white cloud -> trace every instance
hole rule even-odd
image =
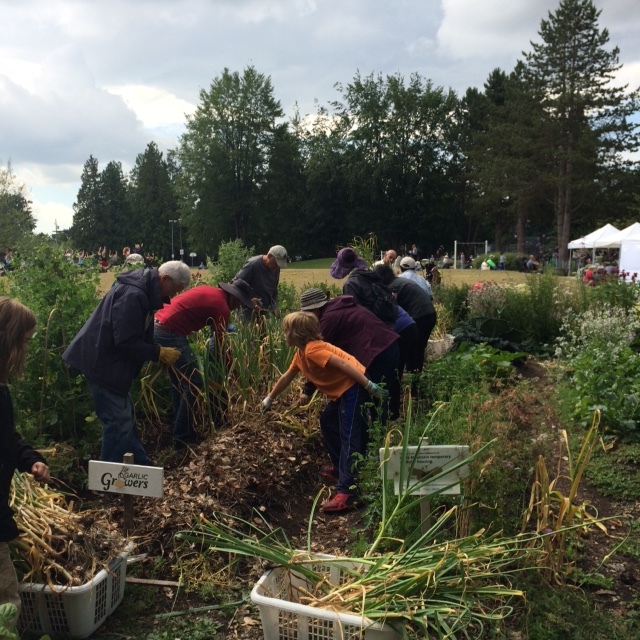
[[[44,233],[50,235],[58,231],[62,231],[71,227],[73,220],[73,211],[70,206],[57,202],[43,202],[39,200],[33,200],[32,207],[33,213],[37,220],[36,233]]]
[[[142,85],[124,85],[105,88],[110,93],[120,96],[141,122],[145,128],[152,129],[165,127],[169,125],[184,124],[186,115],[190,115],[195,112],[196,106],[179,98],[165,90]]]
[[[419,73],[434,84],[463,93],[470,86],[481,87],[495,66],[509,72],[532,40],[537,41],[540,21],[558,6],[558,0],[357,0],[96,0],[23,0],[3,3],[0,30],[0,160],[11,158],[17,174],[30,186],[44,230],[53,228],[51,216],[68,216],[77,193],[83,165],[91,154],[103,165],[112,160],[121,161],[126,171],[152,139],[164,150],[175,147],[184,128],[184,114],[193,112],[200,93],[225,67],[240,72],[249,64],[272,78],[274,94],[290,117],[297,101],[302,115],[316,112],[315,98],[322,107],[341,97],[333,85],[350,83],[357,70],[364,76]],[[610,29],[612,46],[619,44],[624,65],[619,82],[640,83],[640,3],[636,0],[594,0],[602,8],[601,25]]]

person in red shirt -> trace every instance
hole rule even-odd
[[[211,331],[211,345],[219,348],[220,337],[227,331],[231,311],[243,306],[250,309],[255,307],[251,299],[254,295],[250,286],[244,280],[235,280],[233,284],[220,283],[218,287],[203,285],[192,288],[173,298],[170,305],[166,305],[155,314],[154,327],[154,342],[164,347],[172,347],[180,350],[180,356],[174,365],[169,368],[174,416],[173,438],[175,447],[180,449],[199,440],[195,425],[195,410],[196,401],[203,387],[203,377],[198,368],[196,357],[189,343],[188,335],[208,326]],[[211,405],[215,423],[219,426],[222,422],[224,410],[224,401],[217,397]]]
[[[289,386],[300,372],[322,393],[327,396],[329,402],[322,414],[333,415],[338,425],[321,420],[324,444],[334,466],[338,471],[337,493],[320,507],[326,513],[338,513],[356,509],[359,503],[356,487],[358,462],[367,455],[368,424],[363,411],[363,403],[368,400],[369,395],[379,398],[388,396],[388,392],[364,376],[365,367],[354,357],[335,346],[321,340],[319,319],[313,313],[300,311],[288,314],[282,322],[282,328],[288,345],[298,347],[287,371],[282,375],[262,402],[262,410],[267,411],[274,401]]]

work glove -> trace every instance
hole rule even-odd
[[[181,354],[180,350],[176,348],[170,347],[166,347],[160,346],[159,362],[163,366],[168,368],[174,364],[179,358]]]
[[[269,396],[266,396],[263,400],[261,404],[262,409],[262,413],[266,413],[271,407],[273,403],[273,399]]]
[[[366,386],[365,385],[365,390],[372,396],[378,398],[386,398],[389,396],[389,392],[385,389],[376,384],[370,380],[369,380]]]

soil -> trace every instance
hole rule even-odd
[[[166,620],[154,616],[170,612],[187,613],[195,608],[215,604],[221,601],[245,601],[231,611],[207,611],[197,614],[215,621],[220,626],[215,638],[257,640],[264,638],[257,608],[251,604],[247,594],[264,569],[259,562],[244,561],[235,577],[224,574],[224,564],[217,555],[204,560],[196,547],[190,556],[183,547],[177,554],[175,533],[192,528],[202,517],[211,518],[214,513],[229,513],[252,520],[258,513],[274,527],[283,527],[295,548],[305,548],[313,502],[323,485],[319,473],[326,461],[317,427],[317,409],[284,409],[280,401],[281,412],[273,411],[264,416],[247,411],[232,420],[233,425],[214,433],[201,444],[181,452],[168,452],[168,432],[158,434],[155,455],[165,467],[165,497],[161,500],[136,498],[135,555],[147,555],[128,569],[128,576],[176,581],[183,575],[190,587],[128,585],[124,603],[92,637],[104,640],[142,637],[132,622],[128,601],[134,598],[146,599],[148,603],[143,615],[145,633],[165,628]],[[616,553],[615,548],[625,534],[629,518],[640,519],[640,506],[608,500],[583,480],[579,501],[589,500],[601,516],[628,516],[608,523],[606,534],[592,527],[583,535],[579,563],[584,572],[597,572],[612,580],[612,587],[591,590],[603,608],[624,613],[636,598],[640,581],[640,565],[636,559]],[[551,395],[550,382],[542,365],[530,363],[519,370],[521,378],[534,381],[536,400],[528,404],[513,405],[510,410],[514,432],[520,434],[520,441],[513,443],[515,447],[530,443],[555,419],[545,399]],[[312,550],[332,554],[346,553],[359,532],[366,531],[365,510],[329,517],[316,510],[311,527]],[[94,494],[88,500],[89,504],[110,510],[112,521],[122,522],[122,510],[119,498]],[[218,582],[217,593],[211,593],[214,576]],[[548,469],[554,469],[557,459],[548,461]],[[194,613],[185,616],[193,623]],[[541,423],[541,411],[548,412]],[[548,449],[549,456],[560,455]]]

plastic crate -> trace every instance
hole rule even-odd
[[[107,569],[102,569],[86,584],[78,586],[53,589],[47,585],[32,583],[20,583],[19,590],[21,601],[21,609],[18,621],[18,628],[24,637],[34,636],[39,637],[44,634],[48,634],[54,639],[84,639],[91,635],[119,605],[124,595],[128,550],[120,554],[110,562]]]
[[[358,615],[342,613],[301,604],[297,601],[300,588],[310,589],[308,581],[301,575],[284,567],[278,567],[265,573],[256,584],[251,593],[251,598],[259,609],[265,640],[399,640],[403,633],[389,623],[381,624]],[[353,569],[358,567],[357,563],[341,562],[340,566],[327,563],[334,557],[319,555],[307,565],[316,572],[326,574],[332,584],[339,585],[344,581],[345,569]]]

